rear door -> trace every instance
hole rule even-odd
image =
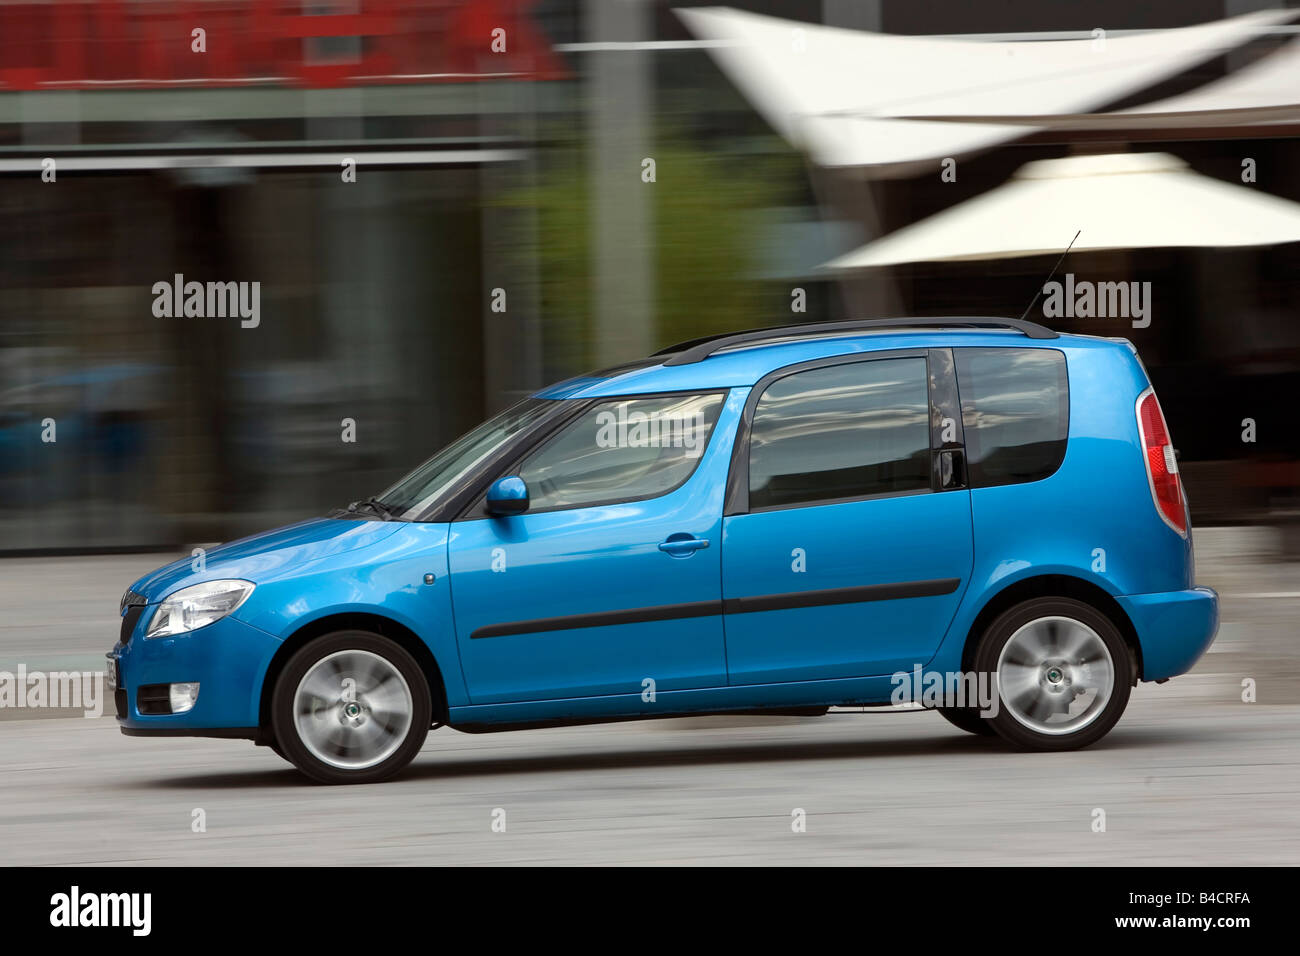
[[[732,466],[724,527],[723,588],[729,681],[735,685],[891,674],[930,660],[954,615],[972,570],[971,505],[964,475],[962,430],[950,349],[898,351],[825,360],[780,370],[758,383],[749,396]]]

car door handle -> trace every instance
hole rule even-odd
[[[663,542],[658,545],[658,549],[675,557],[685,557],[696,551],[709,547],[709,540],[698,538],[685,533],[678,533],[670,536]]]
[[[951,449],[938,451],[937,461],[939,477],[939,486],[941,490],[957,489],[966,487],[967,481],[966,474],[965,457],[961,449]]]

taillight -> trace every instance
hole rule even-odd
[[[1182,535],[1187,533],[1185,501],[1174,450],[1169,438],[1167,426],[1160,406],[1152,388],[1148,388],[1139,396],[1136,406],[1137,421],[1144,454],[1149,485],[1157,511],[1168,525]]]

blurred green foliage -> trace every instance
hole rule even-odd
[[[763,211],[783,204],[801,188],[802,168],[797,158],[774,141],[758,150],[731,153],[704,149],[679,135],[661,133],[650,153],[656,161],[656,182],[641,184],[638,167],[628,187],[652,190],[651,216],[656,348],[708,334],[771,324],[774,304],[783,301],[789,290],[763,278]],[[532,250],[538,267],[548,376],[573,374],[594,368],[591,311],[593,307],[590,190],[585,153],[578,144],[548,145],[537,184],[497,197],[495,203],[514,208],[531,208],[536,216]]]

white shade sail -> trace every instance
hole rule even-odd
[[[1281,49],[1220,80],[1183,94],[1127,110],[1120,114],[1177,114],[1202,116],[1230,112],[1240,121],[1252,122],[1300,119],[1300,41],[1292,41]],[[1270,115],[1259,115],[1267,111]]]
[[[1083,156],[1032,162],[1022,167],[1008,183],[952,208],[901,229],[826,264],[825,269],[841,270],[894,265],[911,262],[983,260],[1063,252],[1078,230],[1075,251],[1124,249],[1144,247],[1253,246],[1300,241],[1300,204],[1274,196],[1250,186],[1226,183],[1197,174],[1176,158],[1164,152]]]
[[[1300,122],[1300,41],[1293,42],[1230,75],[1182,94],[1116,112],[1013,117],[1002,114],[953,116],[933,125],[942,128],[951,122],[977,129],[999,128],[998,123],[1012,123],[1019,126],[1064,129],[1148,129],[1177,127],[1226,128],[1234,126]]]
[[[809,117],[799,122],[797,135],[792,141],[810,154],[815,162],[824,167],[872,167],[874,175],[884,178],[912,175],[922,167],[933,168],[939,158],[964,156],[1030,133],[1034,129],[1023,124],[989,123],[969,123],[883,118]]]
[[[958,155],[1027,133],[1023,122],[934,122],[940,118],[990,116],[1017,118],[1086,112],[1152,85],[1242,43],[1271,26],[1296,16],[1296,10],[1264,11],[1197,26],[1092,40],[989,42],[888,35],[795,22],[723,8],[698,8],[676,11],[696,36],[717,43],[709,50],[727,74],[777,132],[827,166],[881,165]]]

